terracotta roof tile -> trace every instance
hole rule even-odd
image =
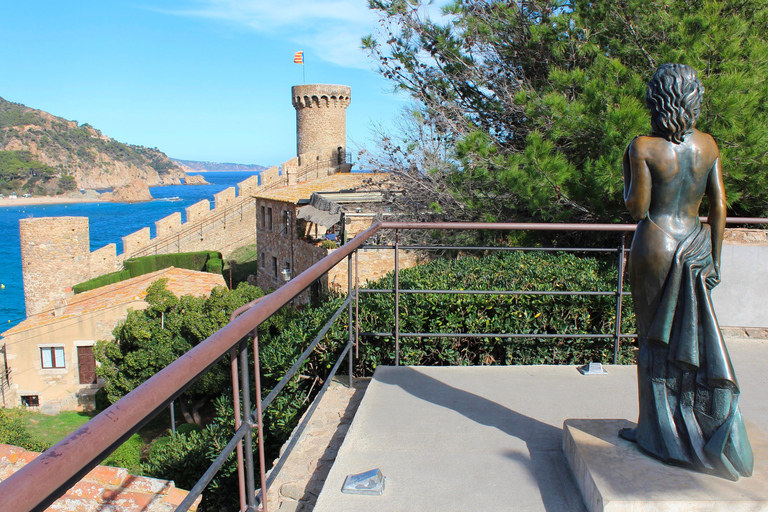
[[[104,466],[97,466],[48,508],[46,512],[171,512],[184,500],[189,493],[176,487],[172,481],[129,475],[127,469]],[[34,459],[40,453],[27,451],[18,447],[0,444],[0,481],[4,480],[26,465],[27,461]],[[196,511],[202,498],[198,498],[189,510]]]
[[[363,186],[367,181],[372,180],[375,182],[387,181],[391,176],[387,173],[338,173],[329,176],[317,179],[259,193],[258,190],[254,195],[255,197],[286,202],[295,203],[302,199],[309,199],[314,192],[332,192],[346,190],[356,189]]]
[[[211,290],[217,286],[227,286],[222,275],[170,267],[161,270],[78,294],[68,300],[66,306],[60,315],[54,316],[52,303],[43,312],[28,318],[11,329],[1,334],[7,336],[64,319],[144,299],[148,286],[158,279],[165,278],[169,279],[166,288],[177,296],[190,295],[198,296],[210,294]]]

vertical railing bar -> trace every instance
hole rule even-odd
[[[253,350],[254,372],[254,380],[256,387],[256,414],[258,417],[256,423],[258,430],[259,452],[259,477],[261,484],[261,510],[265,512],[269,511],[267,500],[267,465],[264,454],[264,410],[262,406],[261,395],[261,363],[259,363],[259,334],[258,328],[253,330]],[[255,490],[250,492],[255,494]],[[253,453],[250,457],[253,458]],[[253,481],[253,476],[250,480]]]
[[[234,348],[230,351],[232,384],[233,404],[235,419],[235,432],[239,429],[242,423],[241,418],[241,407],[238,362],[237,353]],[[243,450],[243,443],[241,440],[236,447],[237,459],[238,484],[240,511],[245,511],[247,506],[246,501],[245,472]]]
[[[395,229],[394,257],[394,276],[395,310],[395,366],[399,366],[399,334],[400,330],[399,319],[399,300],[400,296],[399,285],[399,230]]]
[[[255,490],[253,460],[252,433],[252,425],[251,418],[246,418],[246,422],[249,426],[249,430],[244,440],[244,454],[246,466],[246,500],[247,510],[255,510]],[[250,411],[250,401],[251,403],[248,364],[247,347],[247,343],[241,343],[240,348],[240,371],[242,398],[242,405],[244,410]],[[256,380],[258,383],[258,362],[256,365]]]
[[[359,249],[355,251],[355,318],[355,357],[359,359],[359,275],[358,271],[359,267],[358,262],[358,255]]]
[[[623,291],[624,261],[624,254],[626,233],[622,233],[621,240],[621,244],[619,252],[618,269],[618,277],[616,306],[615,327],[614,353],[613,360],[613,365],[618,364],[618,355],[621,336],[622,307]]]
[[[351,300],[349,300],[348,309],[348,343],[350,348],[349,353],[349,389],[353,388],[353,376],[354,354],[351,348],[354,339],[353,332],[353,305]],[[347,271],[348,275],[348,296],[353,293],[352,268],[352,256],[351,254],[347,256],[348,263],[348,267]]]

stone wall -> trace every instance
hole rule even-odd
[[[746,328],[768,328],[768,315],[765,304],[768,297],[768,231],[763,230],[738,229],[726,229],[721,259],[721,284],[712,290],[712,298],[720,326]]]
[[[181,229],[182,221],[181,212],[176,212],[168,216],[155,222],[156,234],[157,237],[163,237],[177,232]]]
[[[90,253],[90,276],[95,277],[116,271],[120,269],[123,260],[117,257],[116,248],[116,244],[112,243]]]
[[[358,274],[359,286],[363,287],[369,282],[378,280],[394,270],[394,251],[390,249],[360,249],[356,260],[359,266]],[[346,293],[348,289],[348,265],[346,260],[332,268],[328,275],[328,287],[342,293]],[[400,250],[399,255],[399,265],[400,269],[413,267],[424,262],[424,257],[412,251]],[[355,277],[355,259],[354,254],[352,258],[353,286]]]
[[[28,317],[54,301],[69,296],[73,285],[104,274],[120,270],[126,258],[158,254],[212,250],[221,252],[225,259],[236,248],[255,242],[257,237],[256,228],[257,210],[254,195],[260,191],[286,185],[288,172],[294,176],[294,181],[301,176],[309,176],[298,157],[293,157],[280,167],[274,166],[241,182],[214,195],[214,209],[209,200],[203,200],[186,208],[186,222],[182,222],[182,212],[177,212],[155,222],[156,237],[152,238],[150,228],[146,227],[123,237],[123,254],[117,254],[115,244],[111,244],[89,253],[88,218],[65,217],[36,219],[21,220],[23,273]],[[304,262],[304,253],[311,253],[307,260],[318,261],[314,254],[315,249],[305,249],[299,259]],[[339,168],[328,168],[322,175],[332,174]],[[312,156],[307,156],[305,162],[312,162]]]
[[[90,278],[89,224],[87,217],[44,217],[20,219],[19,224],[26,313],[28,317],[41,312],[53,302],[65,298],[72,286]]]

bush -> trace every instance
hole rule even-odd
[[[141,456],[141,452],[144,444],[139,434],[134,434],[130,438],[107,457],[101,464],[103,465],[126,468],[132,473],[136,473],[140,468]]]
[[[199,252],[164,254],[129,259],[124,262],[124,270],[103,275],[73,286],[73,290],[75,294],[112,284],[170,267],[182,268],[221,274],[223,264],[221,253],[213,251],[203,251]]]
[[[11,410],[0,409],[0,443],[21,447],[25,449],[38,452],[42,452],[49,447],[45,444],[35,439],[28,431],[23,420],[15,411]]]
[[[400,299],[401,332],[482,333],[612,334],[615,322],[615,296],[474,295],[403,294]],[[442,259],[401,271],[400,285],[402,289],[513,290],[530,291],[615,291],[618,274],[614,263],[571,253],[515,252],[498,252],[479,258]],[[496,337],[480,338],[401,338],[401,364],[412,365],[535,364],[583,364],[590,361],[611,362],[613,355],[613,339],[550,339],[533,336],[527,338],[508,340]],[[394,324],[394,295],[364,294],[360,298],[361,332],[388,332]],[[394,364],[394,340],[390,338],[366,337],[359,369],[370,373],[378,364]],[[630,332],[635,328],[631,301],[624,299],[622,314],[622,332]],[[395,285],[391,273],[368,287],[391,289]],[[632,350],[629,342],[622,342],[620,363],[630,362]]]

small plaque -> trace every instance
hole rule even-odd
[[[591,362],[586,365],[577,368],[584,375],[601,375],[609,373],[603,368],[601,363],[597,362]]]
[[[342,488],[342,493],[350,494],[371,495],[380,495],[383,493],[386,479],[379,469],[374,469],[359,474],[349,475],[346,478]]]

